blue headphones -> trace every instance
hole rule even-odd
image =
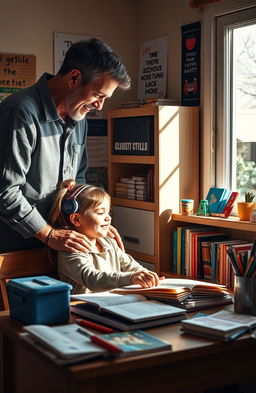
[[[83,185],[79,187],[70,195],[70,197],[62,202],[62,206],[61,208],[62,212],[68,215],[74,213],[78,211],[79,207],[79,205],[76,199],[76,198],[81,192],[90,187],[92,186],[90,185]]]

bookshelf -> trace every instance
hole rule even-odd
[[[226,219],[225,218],[206,216],[207,217],[202,216],[192,215],[186,216],[179,214],[173,214],[171,219],[169,223],[169,232],[172,233],[172,231],[177,229],[178,226],[197,225],[204,226],[213,226],[222,229],[227,233],[228,233],[231,239],[237,239],[253,241],[256,239],[256,224],[248,221],[240,221],[238,217],[230,217]],[[167,276],[173,276],[174,274],[171,270],[172,256],[169,261],[164,261],[161,265],[161,274]],[[172,247],[172,238],[171,240],[171,249]]]
[[[172,213],[179,213],[179,203],[181,198],[192,198],[198,205],[199,185],[199,107],[163,106],[116,109],[109,112],[108,119],[109,142],[108,157],[108,172],[109,186],[108,190],[111,196],[113,216],[113,224],[118,230],[124,241],[126,251],[147,267],[160,273],[161,266],[169,266],[171,255],[171,244],[169,224]],[[130,177],[148,173],[151,172],[152,194],[151,200],[139,200],[115,196],[115,185],[123,177]],[[128,140],[135,140],[143,147],[147,146],[149,153],[135,151],[135,152],[116,151],[115,148],[121,146],[130,147]],[[124,136],[123,142],[127,145],[116,144],[117,134],[122,137],[122,131]],[[122,124],[121,132],[118,124]]]

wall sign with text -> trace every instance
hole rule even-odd
[[[201,27],[200,22],[196,22],[188,25],[182,26],[182,69],[181,104],[188,106],[195,106],[200,105],[200,51],[201,31]]]
[[[162,38],[142,43],[140,50],[140,64],[139,71],[138,94],[138,99],[141,100],[149,99],[164,98],[166,94],[167,72],[167,61],[168,41],[168,37],[162,37]]]
[[[36,57],[33,55],[16,54],[4,53],[0,53],[0,102],[4,100],[7,96],[21,89],[29,86],[35,83],[36,79]]]

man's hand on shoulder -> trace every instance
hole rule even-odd
[[[72,252],[81,251],[85,253],[92,251],[93,248],[89,239],[84,235],[78,232],[71,230],[59,229],[55,229],[47,225],[44,229],[35,236],[44,243],[51,248],[60,251],[70,251]]]

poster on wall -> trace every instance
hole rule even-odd
[[[163,37],[161,38],[145,42],[142,43],[140,49],[139,81],[138,82],[138,100],[140,101],[152,99],[165,98],[166,93],[167,75],[167,63],[168,41],[168,37]]]
[[[185,106],[196,106],[200,105],[200,52],[201,30],[201,26],[200,22],[190,24],[181,27],[182,33],[182,64],[181,68],[182,72],[181,100],[181,104]]]
[[[74,34],[64,33],[54,32],[54,73],[56,74],[60,68],[62,64],[64,58],[67,51],[72,44],[83,40],[88,40],[94,36],[84,35]],[[94,110],[96,111],[90,111],[88,115],[87,114],[87,118],[97,118],[102,117],[102,111],[98,111]],[[95,37],[99,39],[101,38],[99,37]]]
[[[35,83],[36,79],[36,57],[33,55],[16,54],[4,53],[0,53],[0,102],[4,100],[8,96],[13,93],[21,89],[29,86]]]

